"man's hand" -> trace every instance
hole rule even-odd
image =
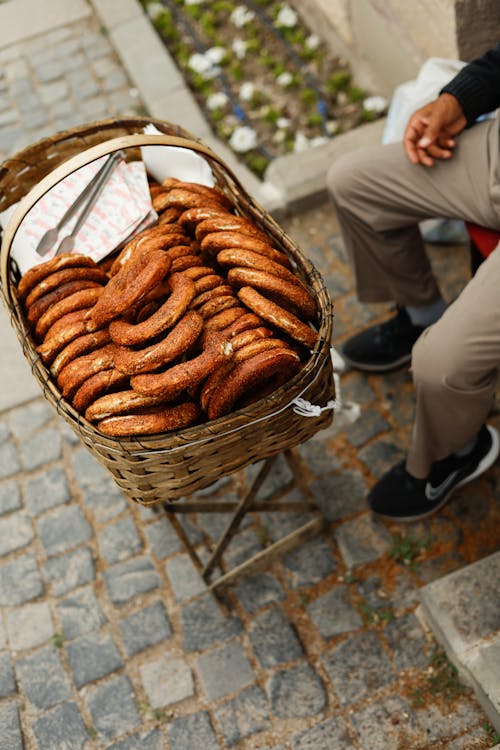
[[[457,141],[453,138],[465,128],[467,122],[458,100],[451,94],[443,93],[435,100],[417,110],[411,117],[405,131],[403,142],[406,153],[412,163],[433,166],[435,159],[450,159]]]

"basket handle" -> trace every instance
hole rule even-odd
[[[75,171],[101,157],[126,148],[153,145],[174,146],[195,151],[218,163],[248,200],[252,200],[238,178],[222,159],[206,146],[194,140],[164,134],[158,135],[149,135],[137,133],[123,136],[102,142],[77,154],[61,164],[36,184],[21,200],[12,215],[5,230],[0,251],[0,277],[3,292],[7,300],[11,302],[11,297],[9,281],[9,265],[10,249],[14,238],[25,216],[38,200],[57,184]]]

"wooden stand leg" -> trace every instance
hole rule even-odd
[[[304,497],[304,501],[300,502],[295,501],[273,502],[272,498],[257,503],[254,499],[268,475],[277,457],[273,456],[266,459],[250,488],[238,503],[216,503],[209,506],[202,502],[164,504],[174,528],[194,564],[207,584],[209,590],[215,593],[239,577],[263,568],[279,556],[319,531],[323,526],[324,520],[313,500],[312,494],[306,479],[306,473],[302,459],[294,449],[284,451],[284,457],[292,472],[296,484]],[[214,581],[210,581],[213,571],[220,562],[223,554],[247,513],[258,510],[277,512],[305,512],[314,513],[313,519],[232,569],[221,575]],[[198,512],[226,512],[233,511],[231,519],[218,541],[208,560],[204,566],[177,517],[177,513]]]

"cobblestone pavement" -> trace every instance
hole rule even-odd
[[[309,468],[311,484],[326,519],[325,530],[261,572],[229,588],[224,608],[205,589],[165,515],[132,504],[41,396],[0,416],[0,750],[165,750],[225,749],[262,750],[484,750],[495,743],[494,735],[473,694],[462,687],[417,615],[418,592],[421,585],[496,551],[492,530],[498,522],[499,467],[460,491],[438,516],[408,527],[373,522],[364,501],[370,484],[401,455],[408,440],[414,404],[409,373],[402,371],[381,378],[346,372],[342,379],[342,397],[360,404],[363,417],[347,427],[335,423],[299,449]],[[140,107],[99,28],[90,20],[83,29],[66,28],[26,47],[7,48],[0,53],[0,151],[6,154],[37,137],[82,120]],[[334,216],[326,205],[287,220],[285,227],[322,271],[335,303],[334,344],[359,327],[386,314],[383,308],[357,305]],[[249,518],[226,552],[226,563],[234,565],[304,521],[292,515],[268,513]],[[453,248],[435,250],[431,256],[450,298],[458,292],[467,275],[465,254]],[[204,513],[182,517],[185,530],[202,554],[224,528],[225,515]],[[232,499],[256,472],[254,466],[198,494],[205,499]],[[286,481],[286,465],[279,462],[264,488],[266,494]]]

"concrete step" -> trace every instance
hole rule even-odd
[[[451,661],[456,667],[463,681],[473,688],[483,708],[496,730],[500,730],[500,551],[479,561],[432,582],[421,590],[422,613]]]

